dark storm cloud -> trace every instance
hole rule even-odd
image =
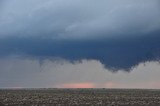
[[[94,59],[99,60],[108,68],[113,70],[117,70],[121,69],[128,70],[141,62],[159,60],[160,56],[160,15],[159,0],[103,0],[99,1],[95,0],[35,0],[11,0],[7,0],[3,3],[3,7],[0,13],[0,56],[2,57],[12,55],[18,55],[38,58],[38,59],[58,57],[73,61],[84,59]]]
[[[63,58],[71,61],[72,62],[83,59],[94,59],[98,60],[105,65],[106,68],[109,68],[113,70],[117,70],[121,69],[128,70],[134,66],[137,65],[142,62],[149,61],[156,61],[160,59],[160,35],[159,37],[160,32],[154,32],[156,33],[151,33],[151,35],[146,36],[136,37],[121,39],[111,39],[85,40],[81,40],[77,41],[73,40],[68,41],[66,40],[55,40],[48,38],[35,37],[33,38],[28,37],[24,38],[16,37],[1,39],[0,44],[0,55],[3,56],[11,55],[13,54],[31,57],[34,57],[41,60],[42,59],[48,58],[57,57]]]

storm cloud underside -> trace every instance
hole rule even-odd
[[[132,67],[137,65],[142,62],[149,61],[156,61],[160,59],[160,39],[159,35],[155,36],[145,37],[118,40],[116,39],[92,41],[57,41],[51,39],[35,38],[29,39],[31,38],[13,38],[3,39],[0,43],[2,45],[6,45],[4,46],[0,46],[1,52],[0,51],[2,57],[9,55],[16,54],[14,55],[19,55],[25,57],[33,57],[37,59],[42,60],[47,58],[51,58],[52,59],[54,57],[66,59],[71,61],[72,62],[79,60],[85,59],[89,59],[91,60],[93,59],[98,60],[103,64],[104,64],[106,68],[109,68],[113,70],[117,70],[121,69],[128,70]]]
[[[22,1],[20,0],[7,1],[2,0],[3,2],[0,12],[0,54],[1,58],[6,57],[12,55],[19,55],[26,58],[34,58],[39,60],[57,58],[62,58],[68,60],[72,62],[77,61],[84,59],[91,60],[98,60],[107,68],[114,70],[128,70],[142,62],[151,61],[159,61],[160,57],[160,10],[159,5],[160,5],[158,0],[113,0],[103,0],[99,1],[93,0],[66,0],[33,0]]]

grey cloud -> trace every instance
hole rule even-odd
[[[105,65],[108,69],[119,70],[121,69],[128,70],[142,62],[149,61],[159,61],[160,55],[160,15],[159,0],[102,0],[100,1],[94,0],[29,0],[25,1],[23,0],[4,0],[2,8],[0,11],[0,58],[7,56],[14,55],[22,55],[25,57],[32,57],[40,59],[43,58],[51,58],[55,57],[62,58],[66,59],[70,61],[75,61],[85,59],[93,59],[98,60]]]
[[[134,37],[138,33],[145,33],[159,29],[160,21],[159,5],[158,0],[142,0],[138,1],[132,0],[126,1],[128,0],[103,0],[99,1],[93,0],[92,1],[88,0],[58,0],[34,0],[36,1],[29,0],[25,1],[17,0],[10,1],[6,0],[5,7],[4,5],[1,14],[1,21],[0,28],[2,29],[0,32],[1,36],[40,36],[38,35],[45,36],[51,36],[54,38],[64,38],[73,39],[82,38],[89,39],[94,36],[95,37],[105,37],[109,36],[113,37],[113,35],[125,34],[125,36],[132,36],[129,34],[134,34]]]

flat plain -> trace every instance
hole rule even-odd
[[[148,89],[91,89],[59,89],[53,88],[55,89],[1,89],[0,92],[0,106],[49,106],[160,106],[160,90]]]

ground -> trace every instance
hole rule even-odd
[[[0,106],[49,106],[84,106],[86,105],[91,106],[89,105],[95,106],[99,105],[100,106],[160,106],[160,90],[148,89],[99,89],[1,89],[0,92]]]

